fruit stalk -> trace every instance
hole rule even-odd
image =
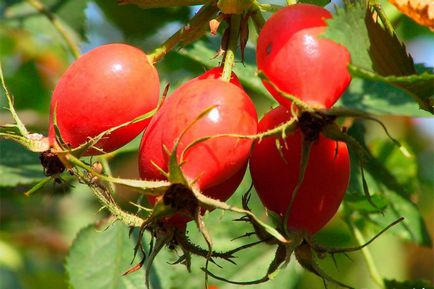
[[[237,48],[237,41],[239,36],[241,19],[241,15],[232,15],[231,18],[229,37],[228,46],[225,53],[224,60],[224,65],[222,74],[221,79],[225,81],[229,82],[231,78],[232,69],[234,64],[235,58],[235,52]]]
[[[52,23],[53,27],[58,31],[65,41],[71,52],[75,58],[79,58],[80,56],[80,51],[78,47],[75,43],[59,20],[58,20],[56,16],[51,13],[39,0],[27,0],[28,3],[32,6],[40,13],[46,16],[48,20]]]
[[[252,12],[251,19],[252,19],[257,33],[259,34],[266,21],[265,20],[261,12],[261,9],[258,3],[256,2],[254,2],[251,7],[251,9],[250,11]]]
[[[381,277],[375,264],[372,256],[368,247],[363,247],[361,250],[368,267],[369,273],[373,281],[381,288],[385,288],[383,280]],[[353,234],[359,245],[365,244],[366,242],[361,231],[350,222],[347,222],[351,229]]]

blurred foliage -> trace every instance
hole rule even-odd
[[[94,288],[144,288],[143,269],[126,277],[118,276],[131,266],[135,237],[128,238],[128,229],[120,223],[95,225],[99,220],[107,218],[104,212],[97,212],[100,206],[85,186],[66,179],[60,184],[50,182],[33,197],[24,197],[22,193],[43,176],[38,157],[7,141],[0,141],[0,288],[21,289],[70,288],[69,281],[75,289]],[[361,139],[375,159],[367,166],[367,179],[376,208],[364,198],[359,167],[353,162],[351,181],[344,207],[339,213],[315,238],[319,243],[334,247],[358,245],[341,219],[350,217],[368,238],[402,214],[406,219],[405,223],[394,228],[375,243],[379,257],[374,260],[385,275],[387,288],[430,288],[429,282],[434,282],[432,248],[425,254],[407,251],[404,242],[412,242],[429,247],[433,229],[434,153],[434,140],[423,131],[419,131],[414,119],[401,117],[392,120],[385,118],[386,125],[395,127],[392,132],[411,153],[411,157],[404,157],[374,122],[352,122],[350,132]],[[0,4],[0,59],[5,73],[7,85],[14,97],[16,107],[24,122],[35,132],[46,132],[50,95],[59,77],[73,59],[61,37],[48,20],[24,1],[4,0]],[[100,0],[44,0],[44,4],[59,18],[83,51],[112,40],[126,42],[150,51],[159,45],[190,18],[196,10],[188,7],[145,10],[132,6],[117,6],[116,1]],[[405,91],[387,83],[355,78],[338,105],[361,110],[379,115],[427,116]],[[219,36],[208,36],[189,46],[170,52],[157,66],[164,86],[170,82],[172,91],[185,81],[196,76],[206,69],[218,65],[220,59],[212,59],[219,47]],[[165,249],[154,265],[151,281],[153,288],[203,288],[203,259],[193,258],[192,272],[189,276],[184,267],[166,263],[177,259],[178,253]],[[256,248],[238,253],[235,265],[222,261],[210,267],[211,271],[232,280],[252,280],[263,275],[274,253],[269,245],[260,245]],[[249,94],[255,101],[260,115],[275,104],[255,74],[255,36],[251,36],[244,63],[236,63],[234,69]],[[229,249],[250,242],[249,238],[232,240],[246,230],[246,224],[232,221],[237,215],[216,211],[206,216],[205,222],[213,225],[211,232],[217,250]],[[323,269],[344,282],[366,288],[375,288],[359,251],[351,254],[351,262],[343,256],[337,256],[338,271],[330,257],[320,262]],[[322,288],[322,281],[292,262],[273,281],[248,288]],[[136,154],[139,142],[138,138],[111,158],[114,174],[124,177],[137,177]],[[432,33],[416,24],[403,15],[393,16],[398,36],[406,42],[420,35],[431,37]],[[409,259],[416,259],[428,266],[428,273],[421,277],[430,280],[411,283],[391,280],[412,279],[413,268],[407,265]],[[349,46],[355,50],[366,44],[367,31],[355,30],[349,24],[347,36],[354,35]],[[241,194],[247,191],[251,181],[247,175],[242,185],[230,200],[232,204],[240,205]],[[128,206],[128,201],[138,199],[132,192],[122,192],[116,196],[122,206]],[[253,192],[251,206],[255,213],[267,219],[258,199]],[[191,239],[205,246],[195,226],[191,223],[188,228]],[[390,55],[389,62],[401,57],[407,62],[405,47]],[[8,111],[1,109],[0,125],[10,121]],[[234,285],[210,280],[221,289],[231,289]],[[335,23],[337,31],[330,31],[331,36],[344,26],[339,18]],[[5,107],[4,91],[0,91],[0,106]],[[390,46],[396,47],[396,39],[389,39]],[[369,54],[354,58],[355,63],[361,59]],[[383,36],[369,35],[384,40]],[[67,258],[67,271],[63,268]],[[357,18],[347,23],[356,23]]]

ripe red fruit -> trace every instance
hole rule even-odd
[[[201,137],[226,133],[241,134],[255,134],[257,129],[257,117],[255,108],[250,99],[244,91],[232,84],[219,80],[212,79],[200,80],[193,79],[179,88],[171,95],[151,122],[143,137],[140,152],[140,170],[144,178],[152,178],[160,174],[151,163],[152,161],[166,171],[168,158],[164,151],[163,144],[171,152],[177,139],[185,130],[203,112],[211,107],[216,106],[204,117],[196,122],[183,136],[178,146],[178,157],[187,145]],[[251,140],[229,137],[218,137],[198,144],[186,152],[182,169],[186,177],[197,181],[197,185],[203,190],[219,184],[228,179],[243,167],[248,157],[251,144]]]
[[[200,114],[211,107],[216,106],[206,115],[189,128],[180,141],[177,153],[178,159],[186,146],[201,137],[228,133],[248,135],[257,133],[257,117],[255,107],[245,92],[233,84],[216,79],[193,79],[176,90],[167,100],[151,122],[142,139],[139,156],[139,164],[140,174],[143,179],[165,179],[155,165],[166,171],[168,170],[168,156],[162,147],[165,146],[171,152],[176,141],[190,124],[194,122]],[[225,201],[236,189],[243,177],[252,141],[247,139],[242,139],[230,137],[217,137],[196,145],[186,152],[184,156],[184,163],[181,168],[185,176],[191,181],[196,180],[196,184],[205,195]]]
[[[324,30],[327,25],[325,19],[331,18],[331,14],[326,10],[318,6],[307,4],[296,4],[283,8],[271,16],[260,32],[257,45],[257,68],[264,73],[270,81],[276,85],[279,89],[300,99],[316,107],[327,108],[331,107],[340,97],[349,84],[351,77],[347,70],[347,66],[350,62],[350,55],[346,48],[332,41],[319,36]],[[291,101],[281,95],[269,84],[263,81],[264,85],[278,102],[290,109]]]
[[[290,209],[288,228],[307,231],[312,234],[321,229],[335,214],[344,196],[349,181],[350,169],[350,161],[347,147],[345,143],[334,141],[320,135],[318,141],[312,145],[309,161],[303,182]],[[254,186],[265,207],[283,216],[286,211],[299,176],[302,140],[301,132],[297,129],[293,134],[288,134],[284,141],[280,138],[281,153],[277,150],[275,137],[266,138],[254,145],[250,161],[250,170]],[[265,115],[258,125],[258,131],[265,131],[273,128],[291,118],[291,114],[286,108],[279,106]]]
[[[156,69],[149,61],[145,53],[134,47],[123,44],[110,44],[98,47],[83,55],[70,66],[60,79],[52,95],[50,110],[50,128],[49,135],[51,146],[55,141],[55,135],[53,125],[53,114],[56,107],[57,123],[63,140],[74,148],[85,142],[90,137],[94,137],[106,130],[127,122],[154,109],[158,103],[159,93],[159,78]],[[98,142],[96,146],[106,152],[112,151],[126,144],[145,129],[150,120],[148,119],[143,121],[118,129]],[[99,154],[98,150],[89,150],[86,154],[91,155]]]

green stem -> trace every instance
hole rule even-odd
[[[74,166],[81,168],[87,171],[92,177],[96,177],[102,181],[106,182],[110,182],[116,184],[125,186],[131,188],[148,195],[156,196],[160,195],[164,192],[170,187],[170,183],[166,181],[147,181],[143,180],[127,179],[117,178],[105,175],[95,171],[90,167],[72,154],[69,153],[63,156],[65,160]]]
[[[361,250],[365,260],[368,266],[368,269],[371,277],[376,284],[381,288],[385,288],[383,280],[380,274],[379,273],[372,256],[368,247],[363,247]],[[348,222],[353,233],[355,238],[357,241],[359,245],[365,244],[366,242],[360,230],[355,226]]]
[[[52,24],[54,28],[58,31],[65,41],[70,50],[74,56],[76,58],[80,57],[80,51],[78,47],[74,42],[62,24],[57,17],[50,12],[39,0],[27,0],[28,3],[32,6],[39,12],[47,17],[48,19]]]
[[[41,180],[34,186],[29,190],[24,193],[24,195],[28,197],[40,189],[53,178],[50,177],[47,177]]]
[[[0,77],[2,86],[5,92],[5,96],[6,96],[9,108],[9,110],[11,113],[13,118],[16,123],[16,127],[17,127],[21,135],[21,136],[26,137],[30,134],[29,133],[24,125],[18,116],[13,105],[12,97],[11,96],[6,86],[6,84],[4,78],[2,66],[0,61]]]
[[[265,23],[265,20],[262,14],[259,10],[258,10],[254,12],[254,13],[251,17],[251,18],[253,21],[255,28],[256,32],[259,34],[263,27]]]
[[[252,5],[250,9],[251,14],[251,18],[253,22],[257,33],[259,34],[266,21],[263,16],[262,13],[262,5],[264,4],[260,4],[255,1]]]
[[[295,0],[286,0],[287,5],[292,5],[297,3],[297,1]]]
[[[205,33],[206,29],[203,28],[207,26],[209,21],[214,17],[218,10],[216,6],[211,4],[207,4],[202,7],[191,19],[188,25],[185,26],[180,29],[168,39],[159,47],[147,55],[152,64],[157,62],[161,59],[170,51],[181,42],[186,41],[191,41],[201,36]]]
[[[230,31],[229,35],[228,46],[225,53],[224,62],[223,73],[222,71],[221,79],[229,82],[231,78],[232,70],[234,64],[235,58],[235,54],[237,47],[237,42],[239,37],[241,18],[241,16],[235,14],[231,16]]]
[[[165,1],[159,0],[118,0],[118,3],[122,5],[123,4],[133,4],[145,9],[154,8],[170,7],[181,6],[188,6],[204,4],[205,4],[211,1],[209,0],[163,0]]]
[[[106,156],[101,156],[103,157],[99,157],[99,159],[103,168],[103,170],[104,174],[110,177],[114,176],[113,175]],[[108,188],[111,194],[115,194],[115,187],[114,183],[111,182],[107,182]]]

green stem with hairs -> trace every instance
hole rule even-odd
[[[53,14],[45,7],[43,3],[38,0],[27,0],[27,2],[39,12],[47,17],[47,19],[51,22],[53,26],[59,33],[62,36],[71,52],[75,58],[81,57],[80,56],[80,51],[78,47],[72,39],[63,25],[57,17]]]
[[[224,60],[224,64],[223,71],[221,77],[222,80],[229,82],[231,78],[232,69],[234,64],[235,58],[235,54],[237,47],[237,42],[239,37],[241,18],[241,16],[235,14],[231,16],[230,30],[229,35],[228,46],[225,53]]]
[[[8,108],[13,118],[16,123],[16,126],[19,131],[19,132],[23,137],[27,137],[29,134],[25,126],[18,116],[13,105],[12,97],[11,96],[5,82],[1,62],[0,63],[0,76],[1,84],[4,90],[8,105]]]
[[[89,176],[78,170],[75,170],[74,173],[77,177],[79,179],[90,187],[95,196],[98,198],[105,208],[107,208],[114,217],[129,226],[136,227],[141,227],[144,221],[143,219],[137,216],[124,211],[117,205],[111,197],[109,191],[105,188],[94,183],[89,177]]]
[[[205,28],[209,21],[214,17],[218,10],[217,5],[207,4],[202,7],[191,19],[188,25],[185,26],[180,29],[168,39],[159,47],[155,49],[148,56],[151,63],[156,63],[181,42],[187,41],[191,41],[198,38],[204,34],[206,30]]]
[[[100,156],[99,159],[101,163],[103,170],[104,174],[110,177],[113,177],[112,173],[108,160],[106,156]],[[109,190],[111,194],[115,194],[115,187],[114,183],[110,182],[107,182],[107,185]]]

